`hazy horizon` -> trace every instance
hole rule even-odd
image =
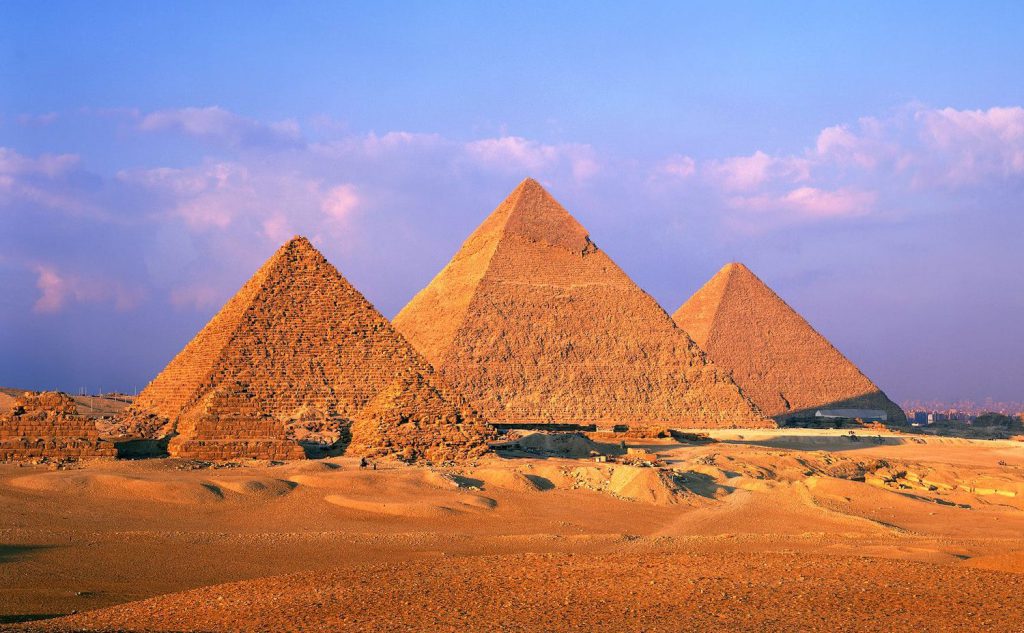
[[[743,261],[895,400],[1024,400],[1024,281],[1020,254],[1024,225],[1024,50],[1019,41],[1024,5],[905,3],[895,6],[766,5],[604,7],[587,3],[357,6],[170,3],[141,6],[9,2],[0,6],[0,315],[0,385],[39,389],[135,391],[152,378],[282,242],[295,233],[307,235],[334,265],[389,318],[440,270],[474,228],[524,177],[535,177],[589,230],[594,241],[670,314],[728,261]]]

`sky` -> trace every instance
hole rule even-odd
[[[474,228],[526,176],[537,178],[590,232],[593,240],[670,313],[728,261],[743,261],[895,400],[1024,400],[1024,8],[1020,2],[794,2],[620,3],[586,2],[281,3],[259,2],[6,2],[0,3],[0,385],[37,389],[138,391],[152,378],[282,242],[303,233],[389,318],[438,272]]]

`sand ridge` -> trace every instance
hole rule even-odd
[[[24,625],[50,629],[199,630],[385,630],[396,623],[418,629],[453,628],[473,630],[575,630],[603,626],[615,630],[908,630],[931,621],[926,630],[956,630],[972,618],[988,621],[990,630],[1009,630],[1022,614],[1008,597],[1024,580],[1024,513],[1014,497],[968,490],[910,487],[868,481],[881,471],[923,475],[932,471],[967,481],[996,477],[1024,481],[1024,444],[925,438],[923,444],[852,442],[843,431],[779,431],[708,431],[721,441],[696,444],[668,440],[630,440],[629,447],[657,454],[660,465],[647,467],[509,449],[471,463],[430,468],[380,461],[377,470],[359,467],[357,458],[212,466],[186,460],[84,461],[63,471],[24,465],[0,465],[0,566],[3,618],[81,611],[75,618]]]

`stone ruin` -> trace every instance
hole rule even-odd
[[[305,238],[296,237],[281,247],[140,394],[123,418],[129,433],[167,441],[170,456],[212,460],[239,458],[285,459],[301,457],[295,438],[305,429],[339,428],[346,437],[351,433],[349,452],[430,459],[451,458],[479,453],[493,433],[435,374],[433,368],[389,323]],[[396,384],[409,391],[395,395]]]
[[[431,381],[419,374],[400,378],[379,392],[357,415],[352,427],[353,451],[369,456],[394,454],[406,461],[414,461],[422,458],[432,462],[461,461],[479,457],[489,449],[485,440],[494,436],[491,429],[474,416],[467,418],[463,411],[444,396]]]
[[[888,422],[902,423],[906,421],[905,413],[850,361],[742,263],[729,263],[679,308],[673,317],[678,325],[687,331],[717,365],[729,371],[746,396],[750,397],[764,413],[779,421],[813,417],[817,409],[877,409],[886,411]]]
[[[774,427],[740,391],[727,374],[715,366],[668,314],[592,242],[586,230],[534,180],[527,179],[472,233],[449,263],[394,319],[394,325],[436,367],[444,379],[490,422],[655,425],[661,427]]]
[[[305,451],[299,444],[287,438],[287,426],[261,409],[256,399],[243,382],[218,386],[203,397],[199,404],[179,419],[175,434],[169,441],[167,448],[169,454],[179,458],[207,460],[225,460],[241,457],[266,460],[304,459]]]
[[[58,392],[47,392],[37,393],[27,392],[20,397],[16,398],[10,411],[0,414],[0,461],[37,459],[44,458],[59,460],[93,457],[117,457],[117,450],[113,443],[101,439],[94,419],[79,414],[74,400],[66,394]]]

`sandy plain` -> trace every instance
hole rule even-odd
[[[0,627],[17,630],[216,631],[412,630],[457,631],[794,631],[1021,631],[1024,621],[1024,443],[857,432],[782,429],[707,432],[718,441],[700,444],[665,440],[627,440],[628,445],[658,454],[657,468],[595,462],[589,451],[620,454],[618,441],[593,444],[577,437],[522,441],[536,450],[510,450],[458,467],[432,468],[383,463],[363,470],[353,458],[275,464],[251,463],[220,467],[179,460],[85,461],[57,471],[46,465],[0,464]]]

